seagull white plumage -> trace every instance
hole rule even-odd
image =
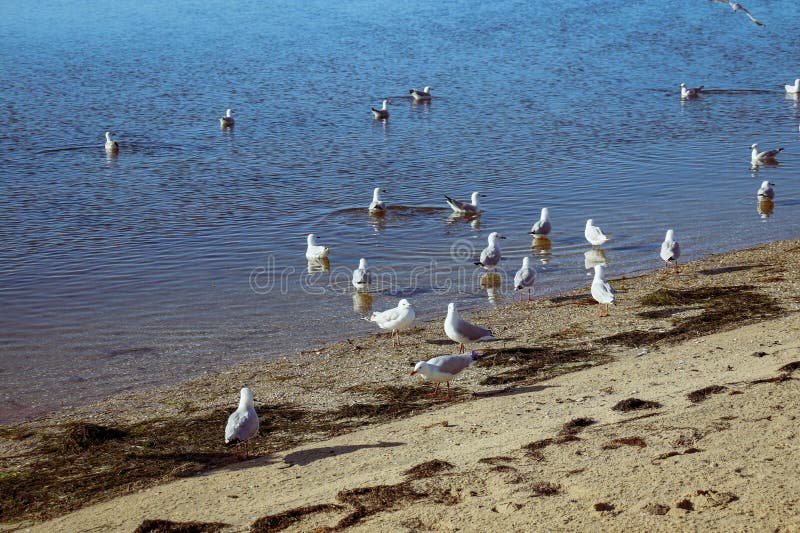
[[[522,292],[524,288],[528,288],[528,301],[531,301],[531,292],[535,279],[535,270],[530,267],[530,258],[526,256],[522,261],[522,266],[516,273],[514,279],[514,286],[515,290],[519,291],[519,296],[521,302],[522,300]]]
[[[680,84],[681,94],[681,98],[685,99],[688,98],[695,98],[699,95],[702,90],[704,86],[702,85],[698,87],[692,88],[687,88],[684,82]]]
[[[762,163],[776,162],[776,156],[785,149],[781,147],[777,149],[762,151],[758,151],[758,144],[755,143],[751,145],[751,164],[755,166]]]
[[[236,456],[239,457],[239,446],[243,443],[245,447],[245,457],[247,457],[248,451],[248,445],[247,441],[258,433],[259,425],[259,419],[254,407],[254,400],[252,391],[246,387],[241,389],[238,408],[229,416],[225,431],[225,444],[236,444]]]
[[[585,232],[585,237],[588,242],[593,246],[599,246],[603,244],[609,240],[610,235],[605,235],[599,227],[593,225],[593,219],[589,219],[586,221]]]
[[[792,94],[796,94],[800,93],[800,79],[795,79],[794,83],[793,85],[787,84],[784,85],[784,86],[786,93]]]
[[[469,203],[457,200],[445,195],[446,200],[448,204],[455,213],[462,214],[475,214],[480,213],[479,198],[484,195],[478,192],[473,192],[471,196],[471,202]]]
[[[773,199],[775,194],[773,188],[775,184],[771,183],[767,180],[762,182],[757,194],[758,198],[764,198]]]
[[[470,342],[474,342],[490,340],[494,340],[495,338],[489,329],[466,322],[460,316],[454,303],[449,303],[447,315],[444,322],[444,330],[448,338],[461,344],[459,353],[464,353],[465,348],[464,344]]]
[[[679,243],[674,240],[674,231],[670,228],[666,233],[665,239],[662,243],[660,253],[660,257],[665,263],[665,273],[668,273],[668,264],[673,261],[674,265],[674,272],[678,274],[678,262],[681,252]]]
[[[411,372],[411,377],[419,373],[423,378],[436,384],[434,391],[430,396],[434,396],[438,395],[441,382],[446,382],[447,386],[447,394],[443,399],[450,400],[450,381],[465,369],[472,365],[478,358],[476,350],[469,355],[445,355],[432,358],[426,361],[419,361]]]
[[[380,109],[371,108],[374,119],[384,120],[389,118],[389,112],[387,108],[388,100],[383,100],[382,104],[382,108]]]
[[[360,258],[359,267],[353,271],[352,280],[352,285],[358,290],[366,289],[371,282],[371,275],[368,269],[366,258]]]
[[[431,100],[430,87],[426,85],[422,91],[412,88],[409,92],[416,101],[422,101]]]
[[[475,262],[474,264],[488,269],[492,269],[499,263],[502,258],[500,247],[497,241],[500,239],[505,239],[506,237],[500,235],[496,232],[493,232],[488,235],[488,244],[481,252],[479,261]]]
[[[609,305],[615,301],[615,294],[611,286],[604,278],[605,267],[599,264],[594,267],[595,273],[591,288],[592,297],[598,302],[599,306],[598,316],[602,318],[609,315]],[[602,313],[603,305],[605,305],[605,314]]]
[[[736,2],[729,0],[711,0],[714,2],[727,4],[731,7],[733,12],[735,13],[740,10],[746,14],[751,21],[760,26],[766,26],[758,20],[745,8],[740,4]]]
[[[111,153],[118,152],[119,148],[117,141],[113,140],[111,132],[107,131],[105,134],[106,139],[105,144],[105,151]]]
[[[317,243],[315,234],[309,234],[307,237],[307,241],[306,260],[312,260],[324,258],[327,258],[329,254],[329,248],[325,246],[319,245]]]
[[[220,128],[230,128],[235,125],[235,121],[232,116],[232,112],[231,108],[226,110],[226,115],[220,118]]]
[[[378,211],[385,211],[385,203],[381,200],[380,195],[381,192],[388,192],[376,186],[373,191],[373,197],[372,201],[369,206],[369,211],[373,212]]]
[[[401,299],[398,303],[397,307],[380,312],[375,312],[368,318],[364,319],[376,323],[380,328],[391,332],[392,340],[393,345],[399,344],[399,332],[408,329],[412,327],[415,319],[415,312],[411,303],[406,299]]]
[[[545,236],[549,234],[551,230],[551,224],[549,216],[549,208],[542,208],[540,218],[532,227],[530,231],[531,235]]]

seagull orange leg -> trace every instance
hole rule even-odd
[[[434,397],[438,395],[439,387],[440,389],[440,383],[437,383],[434,390],[432,394],[427,395],[427,397]]]
[[[447,394],[444,398],[444,400],[450,400],[450,388],[449,381],[446,382],[447,386]]]
[[[528,288],[528,297],[527,301],[530,302],[531,300],[531,290],[532,289]]]
[[[677,259],[675,262],[674,269],[674,273],[678,274],[679,273],[679,269]]]
[[[462,354],[465,352],[465,347],[463,343],[460,344],[460,349],[459,353]]]

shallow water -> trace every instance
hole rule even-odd
[[[348,274],[364,256],[380,276],[370,295],[375,310],[394,306],[399,296],[412,298],[420,320],[442,317],[449,300],[469,310],[514,299],[508,278],[497,291],[482,288],[474,260],[491,230],[505,234],[503,274],[511,277],[526,253],[537,257],[537,295],[549,295],[586,282],[584,223],[590,217],[614,238],[603,247],[612,277],[659,268],[658,249],[666,228],[674,228],[687,258],[799,235],[798,100],[785,96],[780,85],[800,76],[796,60],[800,6],[788,0],[747,7],[768,26],[760,28],[724,5],[701,1],[661,2],[338,2],[141,3],[100,7],[71,2],[47,1],[0,4],[0,67],[0,99],[8,124],[0,133],[0,422],[147,386],[169,383],[248,359],[268,359],[331,340],[375,331],[359,318],[367,301],[354,298]],[[485,213],[477,220],[452,219],[442,195],[466,199],[473,190],[483,191]],[[329,273],[307,273],[304,236],[311,231],[332,249]],[[549,250],[532,249],[528,231],[542,207],[549,207],[554,226]],[[764,149],[785,146],[779,166],[750,171],[748,146],[755,141]],[[774,212],[763,219],[754,196],[762,179],[777,183]],[[366,210],[374,186],[386,188],[387,216],[371,217]],[[710,89],[698,99],[682,102],[677,94],[680,81]],[[121,146],[118,157],[106,157],[102,147],[105,130],[113,131]],[[433,102],[414,105],[407,90],[431,85]],[[372,121],[369,108],[389,99],[389,123]],[[233,107],[236,129],[221,132],[217,118]]]

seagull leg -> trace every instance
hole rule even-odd
[[[446,382],[447,386],[447,394],[444,398],[444,400],[450,400],[450,388],[449,381]]]
[[[666,274],[668,274],[668,261],[665,261],[665,265],[664,272]]]
[[[435,397],[439,394],[438,393],[440,387],[440,383],[436,383],[435,389],[434,389],[433,393],[427,395],[427,397]]]
[[[460,344],[460,349],[459,353],[462,354],[465,352],[465,347],[463,343]]]
[[[676,259],[674,266],[674,273],[677,274],[679,273],[679,269],[677,260]]]
[[[531,290],[532,289],[528,288],[528,296],[527,301],[530,302],[531,300]]]

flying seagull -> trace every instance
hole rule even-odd
[[[766,26],[754,17],[752,15],[745,7],[738,3],[728,0],[711,0],[712,2],[728,4],[732,9],[734,13],[741,10],[746,14],[751,21],[760,26]]]

